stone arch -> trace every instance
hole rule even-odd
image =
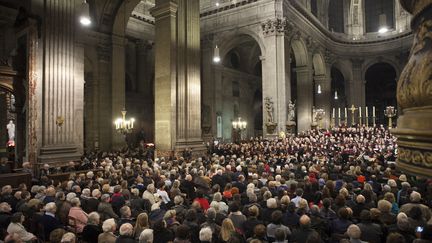
[[[313,55],[312,61],[315,74],[316,75],[325,75],[327,74],[326,69],[326,64],[323,57],[321,53],[318,52]]]
[[[130,0],[128,1],[123,1],[120,6],[119,6],[115,15],[112,32],[114,36],[115,35],[119,36],[124,37],[125,29],[130,17],[132,12],[141,0]]]
[[[299,39],[295,39],[291,41],[291,48],[293,52],[295,59],[297,67],[306,66],[307,66],[308,62],[308,52],[304,43],[303,40]]]
[[[365,65],[363,65],[362,72],[362,76],[363,80],[366,80],[366,73],[369,68],[375,64],[380,63],[386,63],[393,67],[396,73],[396,81],[399,77],[401,72],[401,69],[397,61],[393,60],[389,58],[383,57],[377,57],[365,63]]]
[[[12,86],[13,85],[10,85],[6,83],[0,83],[0,89],[2,89],[15,95],[14,90]]]
[[[332,66],[333,67],[337,68],[342,74],[344,76],[345,82],[349,82],[349,81],[353,80],[353,76],[351,67],[348,61],[342,60],[341,60],[333,63]]]
[[[218,36],[217,39],[222,40],[227,40],[222,42],[218,43],[218,46],[220,50],[220,55],[222,60],[228,52],[236,46],[237,46],[242,43],[242,38],[244,42],[245,41],[249,41],[249,39],[243,37],[248,37],[253,39],[258,45],[263,56],[265,55],[265,46],[261,36],[254,31],[246,28],[241,28],[243,29],[236,30],[234,33],[230,32],[232,33],[223,34]]]

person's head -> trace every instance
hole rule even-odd
[[[149,227],[149,224],[148,217],[147,213],[140,213],[137,218],[136,222],[136,226],[145,227]]]
[[[420,202],[422,198],[421,199],[421,194],[415,191],[413,191],[410,195],[410,201],[414,203],[418,203]]]
[[[116,230],[116,224],[114,219],[112,218],[105,220],[102,225],[102,228],[103,232],[115,232]]]
[[[212,231],[210,227],[205,227],[201,229],[199,233],[199,240],[202,242],[211,242],[212,240]]]
[[[49,242],[52,243],[60,243],[63,235],[66,233],[67,233],[67,231],[61,228],[58,228],[54,230],[50,233],[49,238]]]
[[[352,239],[360,239],[361,235],[361,231],[359,227],[357,225],[353,224],[351,224],[348,228],[346,233],[347,233],[348,236]]]
[[[230,213],[231,212],[238,212],[240,210],[240,206],[239,206],[238,202],[232,202],[229,206]]]
[[[281,242],[285,240],[286,239],[286,235],[284,230],[281,228],[277,228],[274,235],[275,235],[275,238],[276,240]]]
[[[166,221],[170,219],[174,219],[176,216],[176,211],[174,210],[170,210],[166,211],[166,212],[164,216],[164,220],[166,220]]]
[[[71,201],[71,206],[74,207],[80,207],[81,204],[80,199],[75,197],[75,199],[74,197]]]
[[[76,242],[76,238],[75,234],[74,234],[70,232],[66,233],[62,236],[61,243],[74,243]]]
[[[99,225],[100,221],[100,215],[96,212],[91,212],[88,216],[88,222],[86,223],[94,225]]]
[[[153,184],[149,184],[147,187],[147,191],[151,192],[152,193],[156,192],[155,191],[155,185]]]
[[[120,214],[122,218],[130,218],[131,216],[131,211],[129,207],[128,206],[124,206],[120,208]]]
[[[182,205],[184,201],[183,197],[178,195],[174,197],[174,201],[175,205]]]
[[[57,209],[56,204],[53,202],[49,202],[51,203],[47,203],[45,206],[45,208],[44,208],[46,212],[50,213],[55,214]]]
[[[222,194],[220,192],[216,192],[215,194],[214,192],[213,199],[214,201],[218,202],[222,201]]]
[[[139,237],[139,243],[153,243],[153,230],[151,229],[144,229],[141,233]]]
[[[179,226],[178,226],[175,233],[176,238],[180,240],[187,240],[189,237],[189,229],[190,231],[189,227],[183,224]]]
[[[300,226],[302,227],[306,227],[310,226],[311,221],[309,216],[305,215],[302,215],[299,220]]]
[[[19,212],[15,213],[14,213],[10,219],[11,222],[14,223],[22,223],[24,221],[25,217],[24,217],[23,213]]]
[[[206,217],[211,220],[215,220],[216,218],[217,213],[215,209],[213,208],[209,208],[206,212]]]
[[[269,198],[266,203],[267,204],[267,208],[272,209],[278,208],[277,207],[277,202],[275,198]]]
[[[259,213],[259,209],[256,205],[252,205],[254,206],[249,207],[248,211],[250,216],[254,217],[258,217]]]
[[[260,238],[265,237],[266,233],[266,228],[263,224],[259,224],[257,225],[256,225],[253,232],[254,232],[254,237],[256,238]]]
[[[1,204],[0,202],[0,212],[4,212],[7,213],[11,212],[12,209],[10,205],[6,202],[2,202]]]
[[[133,230],[133,226],[129,223],[125,223],[121,225],[119,230],[119,234],[122,236],[132,236]]]
[[[389,201],[385,200],[382,200],[378,201],[378,209],[379,209],[381,213],[389,213],[391,211],[392,205]]]
[[[283,215],[281,211],[279,210],[277,210],[273,212],[271,216],[271,221],[273,224],[280,225],[282,220]]]
[[[109,202],[110,198],[110,195],[108,194],[103,194],[101,197],[101,201],[104,202]]]
[[[394,232],[392,233],[391,233],[387,236],[386,243],[406,243],[406,241],[403,235],[402,235],[398,233]]]
[[[341,207],[338,211],[338,214],[341,219],[348,219],[350,215],[348,209],[344,207],[342,209]]]
[[[301,197],[303,194],[303,189],[299,188],[297,188],[296,191],[296,196],[297,196]]]
[[[235,228],[233,223],[231,219],[227,218],[225,218],[222,223],[221,228],[221,236],[222,240],[226,241],[230,238],[232,233],[235,232]]]

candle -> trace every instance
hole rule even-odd
[[[363,117],[362,116],[362,110],[360,106],[359,108],[359,118]]]
[[[332,113],[332,118],[335,118],[335,108],[333,108]]]
[[[341,116],[341,110],[339,106],[338,111],[338,117],[340,120]]]
[[[345,115],[345,119],[347,119],[347,108],[345,107],[344,111]]]
[[[372,115],[374,118],[375,116],[375,106],[373,106]]]
[[[368,117],[368,107],[365,107],[365,116]]]

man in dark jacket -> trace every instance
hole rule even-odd
[[[125,224],[122,224],[119,230],[119,236],[116,240],[116,243],[136,243],[135,239],[133,237],[133,227],[132,225],[128,223],[123,223]]]
[[[301,243],[305,243],[307,240],[309,235],[316,234],[318,233],[313,229],[311,227],[311,222],[310,218],[306,215],[304,215],[300,218],[299,223],[300,221],[300,227],[292,233],[291,240],[292,242]]]
[[[49,202],[45,207],[45,214],[41,217],[39,222],[44,228],[44,235],[45,239],[49,239],[49,236],[52,231],[58,228],[62,228],[64,227],[60,220],[55,217],[55,215],[57,208],[55,203],[53,202]]]

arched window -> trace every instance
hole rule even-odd
[[[366,28],[366,32],[377,32],[383,26],[380,26],[380,14],[386,14],[386,28],[390,29],[394,28],[394,0],[365,0],[365,16]]]
[[[343,33],[344,33],[344,7],[343,2],[345,1],[339,0],[330,0],[328,12],[329,14],[329,30],[334,32]]]

